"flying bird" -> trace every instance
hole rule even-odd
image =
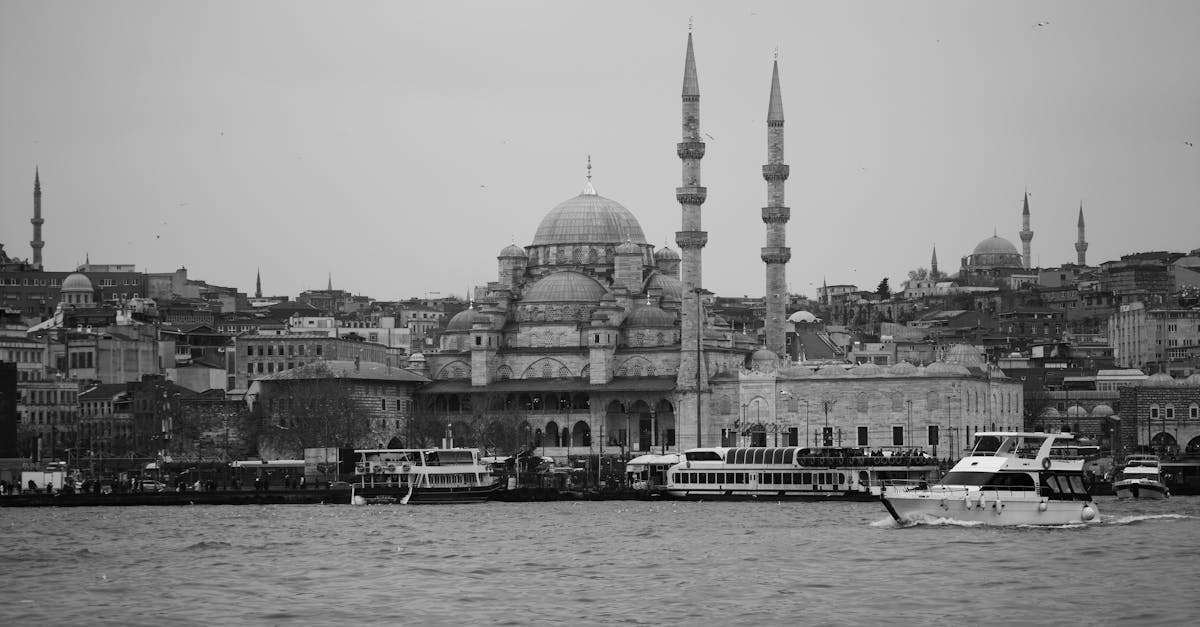
[[[1190,147],[1193,147],[1193,143],[1190,141],[1184,141],[1185,144]]]
[[[1034,28],[1046,26],[1050,24],[1050,21],[1045,21],[1037,23],[1033,26]]]

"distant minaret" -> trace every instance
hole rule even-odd
[[[32,264],[34,268],[41,269],[43,265],[42,251],[44,244],[41,233],[41,228],[44,221],[41,215],[41,200],[40,177],[39,169],[35,166],[34,203],[34,217],[30,220],[33,227],[33,238],[30,244],[32,249],[33,257]]]
[[[1085,225],[1081,201],[1077,223],[1078,237],[1075,247],[1077,254],[1077,264],[1081,266],[1086,266],[1086,253],[1088,246],[1085,237]]]
[[[790,218],[790,208],[785,205],[785,182],[789,175],[789,166],[784,163],[784,117],[779,78],[777,57],[773,65],[767,117],[767,164],[763,166],[763,176],[767,183],[768,206],[761,209],[762,219],[766,226],[766,244],[761,250],[761,259],[765,263],[766,317],[764,328],[766,348],[780,357],[785,357],[785,311],[787,295],[786,265],[790,259],[790,248],[786,247],[786,226]]]
[[[1028,270],[1031,266],[1031,243],[1034,233],[1030,228],[1030,215],[1028,199],[1028,191],[1025,192],[1022,218],[1023,227],[1020,233],[1020,237],[1023,245],[1023,266]]]
[[[262,298],[261,276],[261,272],[259,269],[256,273],[256,283],[255,298]]]
[[[706,198],[706,188],[701,185],[700,163],[705,153],[705,143],[701,140],[699,93],[692,34],[688,34],[682,92],[682,141],[677,144],[677,154],[682,162],[682,185],[675,190],[682,210],[681,230],[676,233],[676,241],[681,250],[683,295],[681,315],[681,360],[677,375],[677,390],[697,392],[693,397],[681,397],[681,403],[696,405],[680,409],[680,417],[694,415],[697,446],[703,446],[701,427],[702,402],[699,394],[708,388],[706,369],[702,359],[702,344],[704,317],[701,307],[700,292],[702,285],[702,249],[707,241],[707,233],[701,229],[701,207]]]
[[[930,279],[935,281],[938,277],[938,271],[936,249],[936,245],[934,245],[931,258]]]
[[[332,292],[333,288],[332,287],[331,273],[328,274],[327,291]]]

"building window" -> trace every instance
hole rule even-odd
[[[895,446],[903,446],[904,442],[904,427],[900,426],[893,426],[892,431],[892,444]]]
[[[857,446],[869,446],[869,436],[868,427],[864,426],[857,426]]]
[[[1150,419],[1159,419],[1159,408],[1157,404],[1155,404],[1150,406]]]
[[[1173,419],[1175,417],[1174,413],[1174,409],[1173,405],[1167,405],[1165,408],[1165,418],[1169,419]]]
[[[928,425],[928,437],[927,444],[933,446],[937,446],[939,441],[939,425]]]

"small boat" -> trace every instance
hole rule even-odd
[[[693,500],[792,499],[868,500],[877,497],[885,481],[909,480],[916,482],[932,480],[937,470],[936,460],[916,450],[875,452],[849,447],[820,447],[810,448],[788,447],[715,447],[690,449],[683,453],[684,459],[667,470],[663,492],[672,497]]]
[[[357,505],[376,504],[474,503],[485,501],[502,486],[492,473],[491,466],[481,461],[478,449],[462,448],[429,448],[425,449],[355,449],[358,460],[355,465],[355,478],[351,486],[351,503]]]
[[[1160,460],[1157,455],[1135,454],[1129,456],[1117,479],[1112,484],[1113,490],[1118,498],[1151,499],[1161,499],[1169,497],[1169,491],[1164,482]]]
[[[1085,484],[1083,457],[1054,454],[1074,435],[1066,433],[1019,432],[977,432],[971,452],[961,460],[935,485],[918,485],[894,483],[885,486],[881,499],[888,512],[900,523],[907,524],[937,519],[946,519],[990,525],[1064,525],[1099,521],[1099,513]]]

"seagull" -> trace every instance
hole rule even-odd
[[[1188,147],[1193,147],[1193,143],[1190,141],[1184,141],[1185,145],[1190,146]]]
[[[1045,22],[1040,22],[1036,24],[1033,26],[1034,28],[1046,26],[1050,24],[1050,22],[1048,21],[1043,21]]]
[[[705,136],[709,139],[715,141],[715,138],[709,134],[705,132]]]

